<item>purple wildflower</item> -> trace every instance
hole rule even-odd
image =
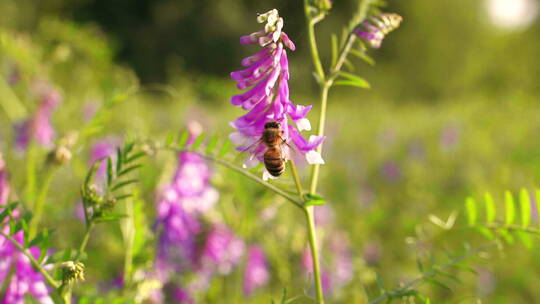
[[[16,147],[20,150],[25,150],[31,140],[35,140],[40,146],[49,147],[52,145],[55,134],[54,130],[51,124],[51,119],[52,113],[59,103],[61,99],[61,97],[57,91],[51,88],[49,88],[40,95],[40,103],[35,113],[31,117],[15,127],[16,139]]]
[[[48,304],[53,302],[49,295],[49,291],[44,282],[42,275],[38,272],[34,270],[28,258],[23,254],[8,240],[0,235],[0,283],[9,280],[6,291],[0,299],[0,304],[21,304],[25,303],[24,296],[28,293],[34,297],[40,304]],[[7,199],[9,192],[9,187],[5,170],[5,164],[0,154],[0,205],[7,203]],[[22,230],[12,236],[20,245],[24,244],[24,235]],[[40,249],[36,247],[32,247],[28,249],[33,256],[38,260],[40,253]],[[2,229],[5,234],[9,234],[9,228],[6,224]],[[14,212],[12,216],[17,217],[19,212]]]
[[[262,248],[258,245],[254,245],[249,248],[248,253],[247,262],[244,274],[244,279],[243,284],[244,294],[248,295],[252,294],[254,290],[263,286],[268,282],[270,278],[270,274],[268,268],[266,257]]]
[[[162,280],[167,281],[170,273],[191,267],[196,261],[196,237],[202,231],[197,215],[211,208],[216,203],[219,196],[218,191],[209,185],[211,171],[202,157],[188,152],[180,152],[179,157],[179,162],[173,178],[170,184],[163,188],[159,197],[157,209],[157,225],[160,230],[157,266]],[[200,128],[192,123],[189,127],[191,134],[190,141],[201,132]]]
[[[207,236],[205,244],[202,251],[201,262],[202,269],[217,269],[218,274],[226,274],[230,273],[234,266],[238,264],[244,252],[245,245],[243,241],[234,235],[234,233],[226,226],[222,224],[215,224]]]
[[[324,141],[325,137],[317,136],[311,136],[308,141],[303,138],[299,131],[312,129],[310,123],[306,117],[312,106],[295,105],[289,98],[289,89],[288,85],[289,73],[286,47],[294,51],[295,47],[293,43],[283,31],[283,20],[278,14],[278,10],[274,9],[258,16],[257,21],[266,24],[263,30],[241,37],[239,42],[244,45],[253,44],[259,44],[263,49],[256,54],[243,59],[241,63],[247,69],[231,72],[231,78],[237,82],[237,88],[248,90],[231,98],[231,103],[235,106],[240,106],[249,112],[235,120],[230,124],[238,131],[230,135],[231,140],[237,147],[238,151],[252,153],[245,163],[245,167],[253,167],[261,161],[266,148],[259,140],[263,132],[265,123],[272,121],[278,121],[281,125],[283,132],[283,139],[303,155],[309,164],[324,163],[320,153],[314,150]],[[288,123],[289,118],[296,123],[296,127]],[[284,151],[286,160],[290,158],[288,151]],[[270,176],[265,174],[265,178]]]
[[[380,47],[385,36],[399,26],[403,19],[402,17],[396,14],[381,14],[377,16],[372,17],[365,21],[361,23],[359,27],[354,30],[355,34],[361,38],[369,45],[374,48],[378,48]]]

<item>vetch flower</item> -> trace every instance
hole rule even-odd
[[[269,273],[266,257],[263,250],[261,246],[257,245],[252,245],[248,250],[248,254],[246,267],[244,273],[243,287],[245,295],[249,295],[253,293],[254,290],[263,286],[266,285],[270,278],[270,271]]]
[[[55,132],[51,124],[51,119],[52,113],[59,103],[60,103],[61,97],[57,91],[51,88],[47,88],[40,96],[40,103],[35,113],[31,117],[15,127],[16,139],[16,147],[20,150],[25,150],[31,140],[35,140],[40,145],[46,147],[51,147],[55,136]]]
[[[355,34],[361,38],[370,46],[374,48],[378,48],[380,47],[385,36],[397,28],[398,28],[403,19],[400,15],[392,13],[387,13],[372,17],[365,21],[361,23],[359,27],[354,30]]]
[[[0,304],[25,304],[25,295],[29,294],[35,298],[39,304],[52,304],[53,302],[49,295],[49,290],[45,284],[43,276],[38,271],[34,270],[29,259],[22,253],[9,241],[0,235],[0,283],[8,282],[7,287],[4,293],[0,295]],[[4,162],[0,154],[0,210],[2,205],[6,204],[9,192],[9,187]],[[12,236],[18,244],[24,245],[24,234],[22,230]],[[37,259],[39,259],[40,253],[40,249],[36,247],[32,247],[27,250]],[[9,234],[9,225],[4,225],[3,230],[4,234]],[[14,212],[12,216],[17,217],[19,212]]]
[[[156,264],[162,280],[166,282],[172,272],[193,268],[197,261],[197,249],[196,238],[202,231],[201,223],[199,222],[198,215],[213,207],[218,199],[219,195],[216,189],[210,186],[211,170],[203,158],[196,154],[188,152],[181,152],[178,156],[178,165],[171,182],[163,188],[159,196],[157,207],[157,226],[159,233],[159,245]],[[188,142],[192,142],[201,132],[200,125],[193,123],[189,123],[190,137]]]
[[[258,23],[266,23],[263,30],[241,37],[239,42],[245,45],[252,44],[261,46],[262,50],[257,53],[242,60],[241,64],[247,68],[231,73],[231,78],[236,81],[238,89],[249,89],[248,90],[231,98],[231,103],[235,106],[239,106],[249,112],[230,123],[238,131],[231,134],[230,138],[239,151],[251,153],[244,165],[248,167],[254,167],[259,162],[263,162],[263,155],[266,148],[260,140],[265,124],[270,121],[276,121],[280,123],[283,134],[283,139],[291,146],[302,154],[310,164],[324,164],[323,159],[315,149],[323,142],[325,137],[317,136],[311,136],[307,141],[299,132],[303,130],[311,130],[311,125],[306,116],[313,106],[295,105],[289,98],[289,71],[287,55],[287,48],[294,51],[295,45],[283,31],[283,19],[278,15],[278,10],[274,9],[266,13],[259,15],[257,19]],[[286,160],[290,158],[287,147],[284,145],[284,156]],[[289,124],[289,119],[293,121],[296,126]]]

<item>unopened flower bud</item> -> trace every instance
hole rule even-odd
[[[63,165],[70,161],[72,157],[72,153],[71,152],[67,147],[63,146],[59,146],[55,149],[54,154],[54,162],[58,165]]]
[[[333,4],[331,0],[315,0],[314,3],[314,4],[319,11],[328,11],[332,8],[332,4]]]
[[[61,264],[62,270],[63,270],[62,277],[62,281],[64,285],[74,283],[72,282],[79,281],[84,281],[84,271],[85,267],[83,263],[79,262],[68,261]]]

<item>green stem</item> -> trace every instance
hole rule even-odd
[[[304,200],[303,194],[304,196],[304,191],[302,187],[301,180],[299,176],[298,172],[293,160],[289,160],[289,165],[298,194],[299,194],[300,200]]]
[[[123,229],[125,249],[124,270],[124,288],[129,288],[131,281],[132,266],[133,256],[133,246],[135,234],[134,215],[133,207],[132,203],[128,200],[125,204],[127,218],[123,222]]]
[[[74,262],[79,261],[80,258],[82,254],[85,250],[89,240],[90,235],[95,225],[95,223],[91,220],[87,226],[87,228],[83,237],[83,239],[80,245],[76,256],[75,257]]]
[[[319,121],[317,131],[317,136],[324,136],[325,124],[326,119],[327,105],[329,86],[324,84],[321,88],[320,97],[320,103],[321,109],[320,107]],[[320,164],[316,164],[312,166],[310,189],[310,193],[314,195],[317,191],[319,176]],[[322,144],[319,144],[316,151],[322,154]]]
[[[196,154],[213,162],[219,164],[245,176],[254,181],[267,188],[277,194],[285,198],[291,202],[296,206],[303,209],[303,202],[295,198],[291,195],[277,187],[263,180],[250,172],[245,170],[240,167],[230,163],[226,161],[215,157],[209,154],[204,153],[199,151],[194,151],[187,149],[183,149],[171,147],[164,147],[177,152],[188,152]]]
[[[42,266],[33,256],[33,255],[14,239],[8,234],[6,234],[0,231],[0,235],[1,235],[14,245],[16,248],[28,258],[34,268],[41,273],[49,285],[56,289],[60,287],[60,283],[53,279],[52,277]]]
[[[33,209],[34,215],[30,223],[29,228],[29,234],[30,238],[36,237],[35,236],[43,214],[43,211],[49,188],[54,174],[54,168],[50,168],[47,171],[45,176],[43,180],[43,183],[39,191],[38,196]]]
[[[321,19],[316,17],[315,18],[311,18],[310,7],[308,3],[308,0],[304,0],[304,11],[306,19],[306,23],[310,48],[311,56],[313,63],[318,79],[320,83],[324,83],[325,79],[325,75],[320,58],[317,45],[314,29],[315,25]]]
[[[324,304],[324,298],[322,284],[320,269],[319,254],[317,245],[315,224],[314,219],[314,206],[305,206],[304,208],[308,230],[308,237],[312,260],[314,274],[317,304]]]

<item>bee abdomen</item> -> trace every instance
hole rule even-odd
[[[271,175],[276,177],[282,175],[285,169],[284,161],[281,156],[280,154],[282,154],[276,149],[270,149],[265,152],[264,157],[264,163],[267,170]]]

